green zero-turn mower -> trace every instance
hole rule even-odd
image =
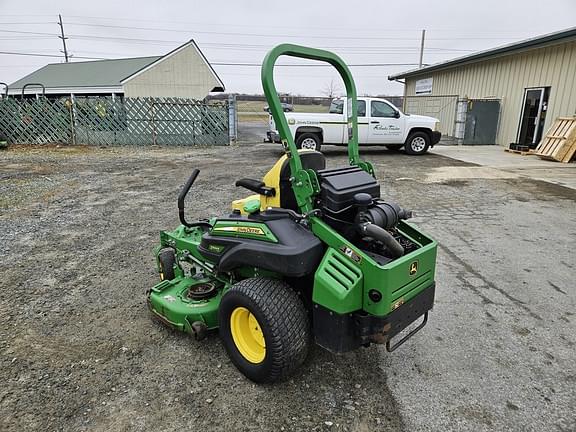
[[[173,327],[202,339],[208,331],[217,329],[230,359],[242,373],[255,382],[272,382],[285,378],[302,364],[312,341],[332,352],[341,353],[374,343],[385,344],[388,351],[393,351],[424,326],[434,301],[435,281],[436,242],[405,221],[412,213],[383,198],[371,164],[360,159],[358,148],[356,88],[349,69],[339,57],[330,52],[283,43],[273,49],[265,57],[261,73],[264,91],[285,149],[285,154],[262,180],[242,179],[235,183],[256,194],[233,202],[230,215],[187,223],[184,213],[184,200],[199,172],[195,168],[179,195],[178,206],[181,225],[174,230],[161,232],[159,245],[155,250],[161,282],[148,291],[148,305],[154,316]],[[273,68],[278,57],[283,55],[323,61],[335,67],[343,78],[349,103],[348,134],[349,166],[326,169],[324,156],[319,152],[296,149],[273,80]]]

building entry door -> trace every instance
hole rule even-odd
[[[500,101],[495,99],[469,99],[468,103],[463,144],[472,145],[495,144],[497,135],[500,110]]]
[[[542,87],[540,88],[529,88],[525,89],[517,143],[531,148],[535,148],[539,142],[542,136],[544,126],[548,100],[549,88]]]

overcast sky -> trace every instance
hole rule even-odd
[[[430,64],[500,45],[576,26],[576,0],[487,0],[468,2],[461,0],[361,1],[323,0],[291,1],[255,0],[246,1],[194,0],[180,1],[158,0],[113,1],[101,0],[90,2],[73,0],[0,0],[0,82],[11,83],[46,64],[64,61],[54,56],[62,56],[57,14],[62,13],[69,51],[73,54],[73,61],[84,61],[88,58],[117,58],[162,55],[193,37],[216,70],[230,92],[262,93],[258,66],[237,65],[233,63],[260,64],[267,50],[279,43],[288,42],[328,49],[337,52],[349,65],[380,64],[376,66],[351,66],[360,94],[403,94],[403,85],[386,80],[389,74],[415,68],[418,62],[421,29],[426,29],[424,63]],[[320,95],[332,79],[339,82],[337,75],[328,67],[299,67],[277,67],[276,79],[278,91],[309,95]],[[14,55],[5,53],[39,54],[43,56]]]

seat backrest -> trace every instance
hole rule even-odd
[[[282,208],[290,209],[295,211],[299,211],[295,196],[290,181],[291,173],[288,158],[284,162],[280,171],[280,204]],[[326,160],[324,155],[317,151],[301,151],[299,153],[303,169],[310,169],[316,171],[325,169],[326,165]]]

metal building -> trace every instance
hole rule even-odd
[[[440,118],[442,135],[454,138],[460,144],[493,144],[506,145],[516,143],[534,148],[546,130],[558,116],[576,115],[576,27],[569,29],[480,52],[426,67],[389,76],[389,80],[405,80],[404,109],[407,113],[430,115]]]
[[[44,95],[48,97],[77,96],[101,96],[150,97],[204,99],[209,92],[224,91],[224,85],[195,42],[191,40],[163,56],[77,62],[49,64],[8,86],[7,95],[12,96]]]

